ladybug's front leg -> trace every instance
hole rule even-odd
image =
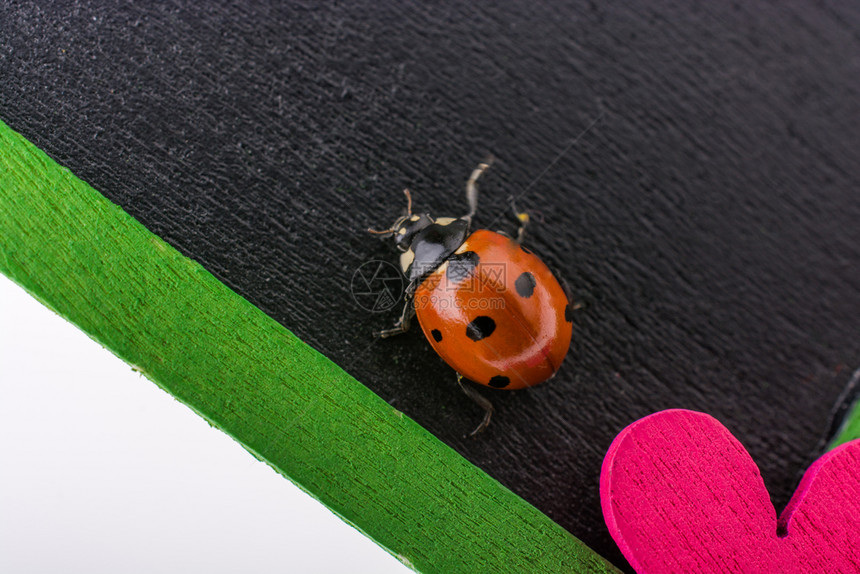
[[[462,375],[457,372],[457,380],[461,390],[479,406],[484,410],[484,416],[482,421],[477,428],[475,428],[468,436],[474,436],[486,429],[490,422],[492,414],[494,413],[494,408],[491,402],[486,398],[481,395],[474,389],[464,384]]]
[[[521,244],[524,238],[527,225],[530,221],[529,213],[524,211],[520,211],[515,204],[515,199],[512,195],[509,199],[514,218],[515,218],[519,225],[516,238],[514,239],[516,243]]]
[[[385,338],[405,333],[408,331],[411,323],[411,319],[415,316],[415,309],[411,297],[407,296],[401,316],[395,324],[393,328],[379,331],[373,334],[376,336],[381,338]]]

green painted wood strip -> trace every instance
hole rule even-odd
[[[421,572],[616,572],[612,566],[529,504],[478,469],[216,279],[195,262],[183,256],[0,121],[0,271],[191,408],[406,563]]]
[[[828,449],[832,449],[850,441],[860,438],[860,398],[857,398],[848,410],[847,414],[844,418],[840,427],[836,433],[836,436],[828,446]],[[848,387],[853,389],[860,385],[860,368],[853,375]]]
[[[855,439],[860,438],[860,402],[856,402],[852,407],[838,435],[829,446],[830,449],[834,448]]]

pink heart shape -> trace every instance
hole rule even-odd
[[[641,419],[624,429],[613,442],[603,462],[600,484],[601,504],[608,529],[630,564],[639,574],[668,572],[691,573],[736,572],[741,573],[860,573],[860,439],[826,453],[809,468],[779,521],[757,466],[742,445],[723,425],[709,415],[686,410],[666,410]]]

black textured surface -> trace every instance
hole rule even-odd
[[[431,8],[390,2],[380,5],[221,3],[200,7],[184,0],[161,6],[5,3],[0,10],[0,117],[159,234],[427,428],[602,553],[619,561],[599,514],[598,477],[602,456],[615,434],[634,419],[666,407],[706,410],[726,423],[755,456],[778,508],[786,503],[800,471],[828,426],[828,414],[860,357],[860,151],[860,9],[841,3],[690,3],[680,8],[653,2],[611,7],[584,2],[546,5],[520,0],[487,5],[446,3]],[[394,258],[390,246],[364,233],[367,226],[388,226],[403,208],[402,187],[411,187],[416,206],[441,216],[464,213],[463,182],[489,151],[500,159],[484,177],[476,226],[486,225],[598,116],[598,122],[518,202],[546,216],[530,229],[527,245],[564,274],[584,308],[575,313],[572,352],[554,381],[526,392],[490,392],[499,412],[489,430],[475,441],[462,438],[481,416],[418,330],[404,337],[372,343],[370,331],[390,325],[398,313],[369,314],[350,299],[349,280],[362,261]]]

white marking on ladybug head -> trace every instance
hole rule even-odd
[[[403,272],[405,274],[407,270],[414,260],[415,254],[411,248],[404,252],[400,256],[400,265]]]

